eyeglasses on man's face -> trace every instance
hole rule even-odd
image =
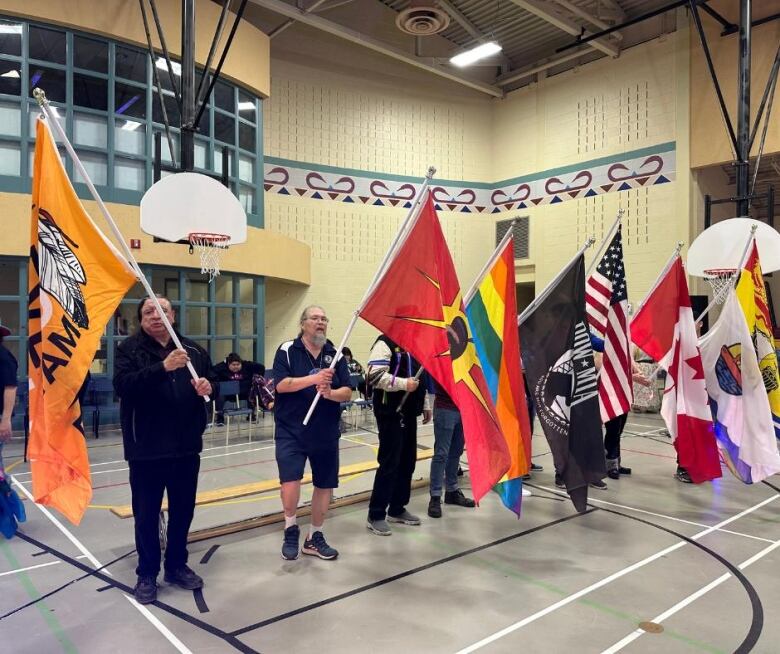
[[[329,318],[328,318],[324,316],[310,316],[306,319],[313,322],[320,322],[326,324],[330,323],[329,322]]]

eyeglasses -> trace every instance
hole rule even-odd
[[[310,316],[306,319],[315,322],[321,322],[325,324],[329,324],[329,318],[328,318],[324,316]]]

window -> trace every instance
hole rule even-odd
[[[95,40],[77,35],[74,38],[74,52],[73,63],[74,67],[86,69],[101,73],[108,73],[108,43]]]
[[[21,63],[14,61],[0,60],[0,94],[19,96],[21,93]]]
[[[66,37],[65,33],[57,30],[35,26],[30,26],[29,31],[29,58],[46,61],[63,65],[66,63]]]
[[[0,20],[0,54],[15,56],[21,56],[22,44],[22,40],[23,24],[16,22]]]

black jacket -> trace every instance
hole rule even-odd
[[[207,424],[207,406],[202,397],[198,396],[192,386],[190,373],[186,367],[167,373],[163,366],[163,356],[159,344],[144,332],[140,331],[117,345],[113,385],[120,400],[120,416],[124,445],[125,459],[129,461],[169,458],[199,453],[202,449],[202,436]],[[208,353],[190,339],[179,337],[198,375],[209,379],[213,385],[212,400],[218,389]]]
[[[383,341],[391,351],[391,359],[388,363],[390,374],[398,370],[397,376],[403,378],[414,377],[421,366],[415,359],[388,337],[384,335],[380,335],[375,342]],[[387,392],[378,388],[373,388],[373,410],[376,415],[392,415],[397,413],[397,408],[406,392]],[[421,378],[419,386],[414,392],[410,393],[402,408],[402,412],[406,417],[422,415],[426,390],[425,380]],[[367,364],[370,366],[375,362],[371,361]]]

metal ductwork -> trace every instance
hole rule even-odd
[[[401,31],[414,36],[426,36],[436,34],[446,29],[450,22],[450,15],[438,6],[434,0],[411,0],[407,8],[399,12],[396,18],[396,25]]]

